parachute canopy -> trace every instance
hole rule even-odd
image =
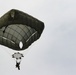
[[[0,18],[0,44],[1,44],[14,50],[18,50],[19,51],[23,50],[27,48],[35,41],[40,38],[42,32],[44,28],[44,23],[33,17],[21,11],[14,9],[13,9],[9,11]],[[20,42],[22,45],[22,47],[19,46]],[[5,32],[2,31],[6,30],[5,31]]]

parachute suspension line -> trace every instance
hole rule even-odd
[[[21,53],[25,56],[26,55],[27,56],[29,52],[30,50],[31,52],[32,46],[31,46],[26,50],[25,50],[22,52]],[[23,58],[20,60],[23,61],[25,59]]]
[[[30,50],[32,47],[31,45],[28,49],[29,50],[26,50],[22,53],[25,55],[27,55]],[[26,41],[27,43],[29,41],[31,37],[35,35],[37,32],[36,30]]]
[[[29,52],[30,50],[31,52],[32,46],[30,46],[30,47],[22,52],[21,52],[25,57]]]
[[[4,50],[11,58],[12,56],[13,55],[6,50]],[[16,61],[15,58],[14,61]]]
[[[11,57],[12,57],[11,52],[10,54],[7,50],[3,50]],[[14,61],[16,61],[15,58]]]
[[[11,57],[11,55],[7,50],[3,50],[10,55]]]
[[[24,55],[27,55],[30,50],[32,47],[31,45],[30,47],[22,52],[20,52]],[[26,41],[27,43],[29,41],[31,37],[35,35],[37,32],[36,30]],[[20,44],[22,43],[21,41]]]
[[[2,39],[3,42],[3,39],[6,40],[10,41],[11,43],[16,44],[14,42],[9,39],[5,37],[4,38],[4,33],[3,36],[0,36]],[[10,52],[7,50],[3,50],[10,56],[12,56]]]
[[[5,37],[4,38],[4,33],[3,36],[0,36],[2,39],[2,43],[3,41],[3,39],[11,41]],[[3,50],[7,52],[5,53],[8,53],[11,57],[11,54],[7,51],[5,50]]]

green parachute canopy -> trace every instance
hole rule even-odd
[[[0,18],[0,44],[10,48],[14,50],[20,51],[25,49],[29,47],[33,42],[40,38],[42,32],[44,28],[44,23],[33,17],[21,11],[14,9],[13,9],[9,11]],[[21,49],[19,46],[20,42],[22,42],[23,46]]]

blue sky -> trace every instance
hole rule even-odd
[[[76,75],[76,1],[74,0],[17,0],[19,1],[13,0],[5,0],[7,1],[1,0],[0,3],[0,16],[1,16],[11,9],[17,9],[25,12],[37,18],[45,23],[45,28],[41,36],[41,38],[31,45],[27,50],[27,53],[26,51],[22,52],[25,56],[22,61],[21,64],[21,69],[19,72],[15,67],[15,62],[13,58],[12,60],[11,54],[15,51],[13,51],[10,49],[1,45],[0,46],[0,74],[5,75]]]

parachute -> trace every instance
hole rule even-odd
[[[13,9],[9,11],[3,15],[0,19],[0,44],[12,49],[16,51],[21,51],[26,49],[34,42],[39,39],[43,31],[44,27],[44,23],[37,19],[21,11],[14,9]],[[20,64],[22,57],[23,57],[25,56],[21,53],[17,52],[17,53],[12,54],[12,58],[15,58],[16,60],[16,69],[17,67],[19,71],[20,69]]]
[[[44,23],[41,21],[29,15],[28,14],[18,10],[14,9],[13,9],[9,11],[3,15],[0,19],[0,44],[12,49],[17,51],[21,51],[26,49],[27,48],[34,42],[38,39],[39,39],[43,31],[44,27]],[[20,47],[20,42],[22,45],[22,47]]]

